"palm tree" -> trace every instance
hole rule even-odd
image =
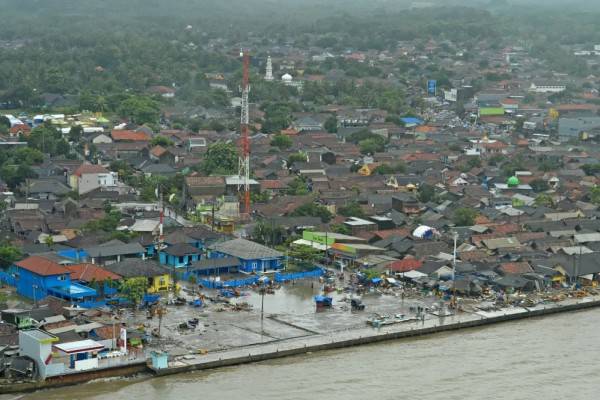
[[[47,246],[51,248],[54,244],[54,240],[52,235],[47,235],[44,240],[44,242]]]

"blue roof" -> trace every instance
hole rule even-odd
[[[414,124],[419,125],[423,124],[423,120],[420,119],[415,117],[404,117],[400,120],[406,124]]]
[[[63,286],[49,288],[47,292],[52,293],[59,294],[63,297],[71,299],[80,299],[86,297],[93,297],[97,296],[96,290],[86,286],[80,284],[74,283],[70,283],[70,284]]]
[[[65,249],[67,250],[62,250],[57,252],[58,255],[62,257],[69,258],[75,260],[80,260],[84,261],[88,259],[88,254],[85,250],[81,249],[77,250],[78,249]]]

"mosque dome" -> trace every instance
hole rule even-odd
[[[511,176],[507,181],[507,185],[510,187],[514,187],[519,185],[520,184],[520,180],[515,176]]]

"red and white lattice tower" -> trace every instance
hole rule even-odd
[[[241,55],[243,58],[243,72],[241,96],[241,114],[240,127],[241,137],[240,144],[239,173],[240,183],[238,186],[238,190],[242,196],[243,202],[243,213],[247,214],[251,214],[250,203],[250,161],[249,122],[249,72],[250,56],[248,50],[242,50]]]

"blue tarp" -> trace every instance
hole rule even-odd
[[[217,281],[201,279],[198,280],[198,284],[202,285],[203,287],[215,289],[219,289],[227,287],[233,287],[250,286],[258,283],[259,279],[258,276],[248,278],[239,280],[221,281]]]
[[[311,271],[292,273],[275,273],[274,280],[279,283],[292,280],[296,280],[322,276],[324,274],[324,270],[322,268],[318,268]]]
[[[371,281],[374,284],[378,284],[383,280],[380,278],[372,278]]]
[[[321,304],[325,306],[331,306],[332,304],[333,299],[331,297],[320,295],[318,295],[314,297],[314,299],[316,303]]]
[[[423,124],[423,120],[420,119],[415,117],[404,117],[400,120],[405,123],[403,124],[410,125],[419,125]]]
[[[62,257],[69,258],[74,260],[85,261],[87,260],[89,256],[87,252],[85,250],[81,249],[65,249],[67,250],[62,250],[57,252],[58,255]]]
[[[159,301],[160,297],[160,295],[158,294],[145,294],[142,300],[142,303],[147,304],[153,304]]]

